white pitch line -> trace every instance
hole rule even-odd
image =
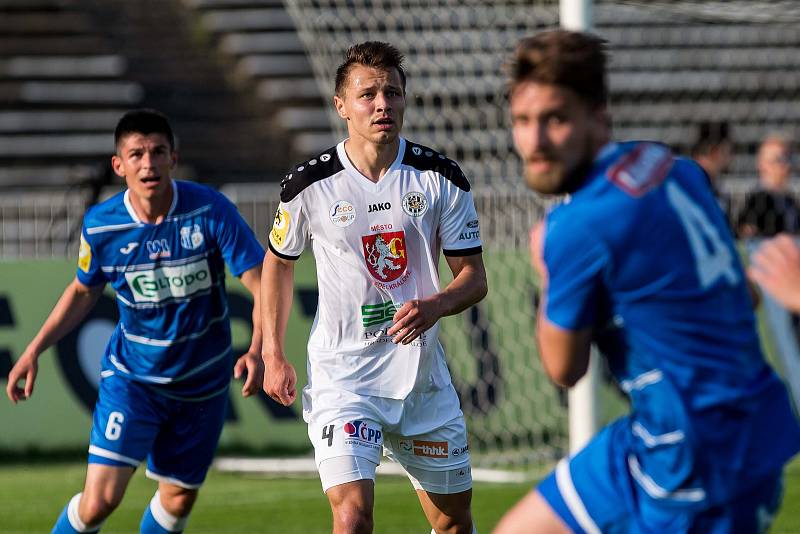
[[[229,472],[279,474],[317,473],[316,465],[313,458],[248,458],[222,457],[215,460],[213,467],[220,471]],[[528,473],[481,468],[472,468],[473,481],[503,483],[511,483],[532,482],[533,478]],[[384,475],[398,475],[405,476],[406,472],[401,465],[391,461],[385,461],[377,468],[377,473]]]

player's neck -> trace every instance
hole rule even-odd
[[[388,144],[376,144],[357,137],[351,137],[345,141],[345,151],[350,161],[359,172],[371,181],[377,183],[388,170],[397,157],[400,143],[399,136],[395,140]]]
[[[140,221],[150,224],[157,224],[161,223],[168,213],[172,204],[174,193],[172,183],[169,183],[163,194],[157,195],[150,198],[146,198],[138,195],[129,189],[129,197],[130,203]]]

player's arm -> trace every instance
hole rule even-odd
[[[264,366],[261,357],[262,336],[260,296],[261,292],[260,288],[262,265],[258,265],[242,273],[241,278],[242,283],[253,296],[252,325],[252,334],[251,343],[247,352],[238,359],[234,368],[234,378],[240,378],[245,370],[248,372],[242,390],[242,395],[246,397],[258,393],[262,386],[264,374]]]
[[[292,404],[296,397],[296,372],[285,356],[285,335],[293,299],[294,261],[277,256],[272,250],[268,250],[264,259],[261,280],[261,322],[263,333],[263,339],[261,353],[265,366],[263,386],[265,393],[275,400],[286,406]]]
[[[591,327],[574,330],[563,328],[547,319],[545,310],[547,305],[543,301],[537,313],[536,339],[541,360],[544,368],[549,377],[557,384],[563,387],[571,387],[586,373],[589,361],[592,335]],[[531,263],[539,277],[542,295],[547,295],[548,275],[547,269],[544,259],[544,239],[545,229],[544,220],[534,225],[530,233],[530,247]]]
[[[587,328],[576,330],[570,330],[564,329],[549,321],[544,315],[543,308],[540,308],[537,320],[537,342],[541,360],[544,368],[549,377],[557,384],[563,387],[572,387],[587,371],[589,360],[592,335],[592,328]]]
[[[102,293],[104,285],[92,286],[86,286],[76,278],[67,287],[37,334],[27,347],[10,372],[6,389],[7,395],[11,402],[16,403],[20,400],[26,400],[32,395],[38,369],[38,357],[51,346],[56,343],[80,323],[94,306]],[[24,389],[17,386],[20,380],[24,380]]]
[[[489,291],[481,253],[464,256],[445,256],[454,278],[443,291],[426,298],[412,300],[404,303],[394,315],[394,323],[387,333],[392,336],[395,343],[408,344],[434,325],[442,317],[457,314],[483,299]]]

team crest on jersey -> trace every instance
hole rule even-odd
[[[374,278],[382,282],[389,282],[397,279],[405,272],[407,265],[407,260],[405,236],[403,231],[374,234],[367,236],[362,236],[363,252],[369,272]]]
[[[81,270],[88,273],[91,262],[92,253],[91,252],[91,248],[89,244],[81,233],[80,239],[80,243],[78,259],[78,265]]]
[[[194,250],[202,245],[204,241],[204,237],[201,231],[199,224],[191,224],[180,228],[181,245],[185,248],[190,250]]]
[[[337,201],[330,207],[329,214],[331,222],[337,227],[344,228],[351,225],[355,221],[357,214],[356,210],[352,203],[344,200]]]
[[[427,199],[423,193],[417,192],[410,192],[403,196],[402,205],[403,211],[408,215],[412,217],[420,217],[427,211],[428,205]]]
[[[275,215],[273,226],[270,233],[270,237],[273,244],[278,248],[282,248],[289,228],[290,219],[290,215],[280,204]]]

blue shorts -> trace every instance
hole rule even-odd
[[[630,419],[622,418],[604,429],[583,449],[572,458],[561,460],[554,471],[540,483],[537,489],[554,511],[573,532],[621,534],[660,533],[764,533],[771,519],[778,510],[782,494],[782,469],[753,482],[746,491],[721,504],[714,505],[690,467],[695,459],[685,457],[679,444],[664,445],[664,458],[672,462],[660,470],[654,466],[652,477],[645,467],[652,459],[639,459],[634,450]]]
[[[225,419],[228,397],[225,393],[200,401],[179,400],[160,395],[149,386],[114,375],[102,378],[94,412],[89,451],[89,463],[137,467],[144,459],[148,458],[147,477],[192,489],[200,487],[212,462]]]

